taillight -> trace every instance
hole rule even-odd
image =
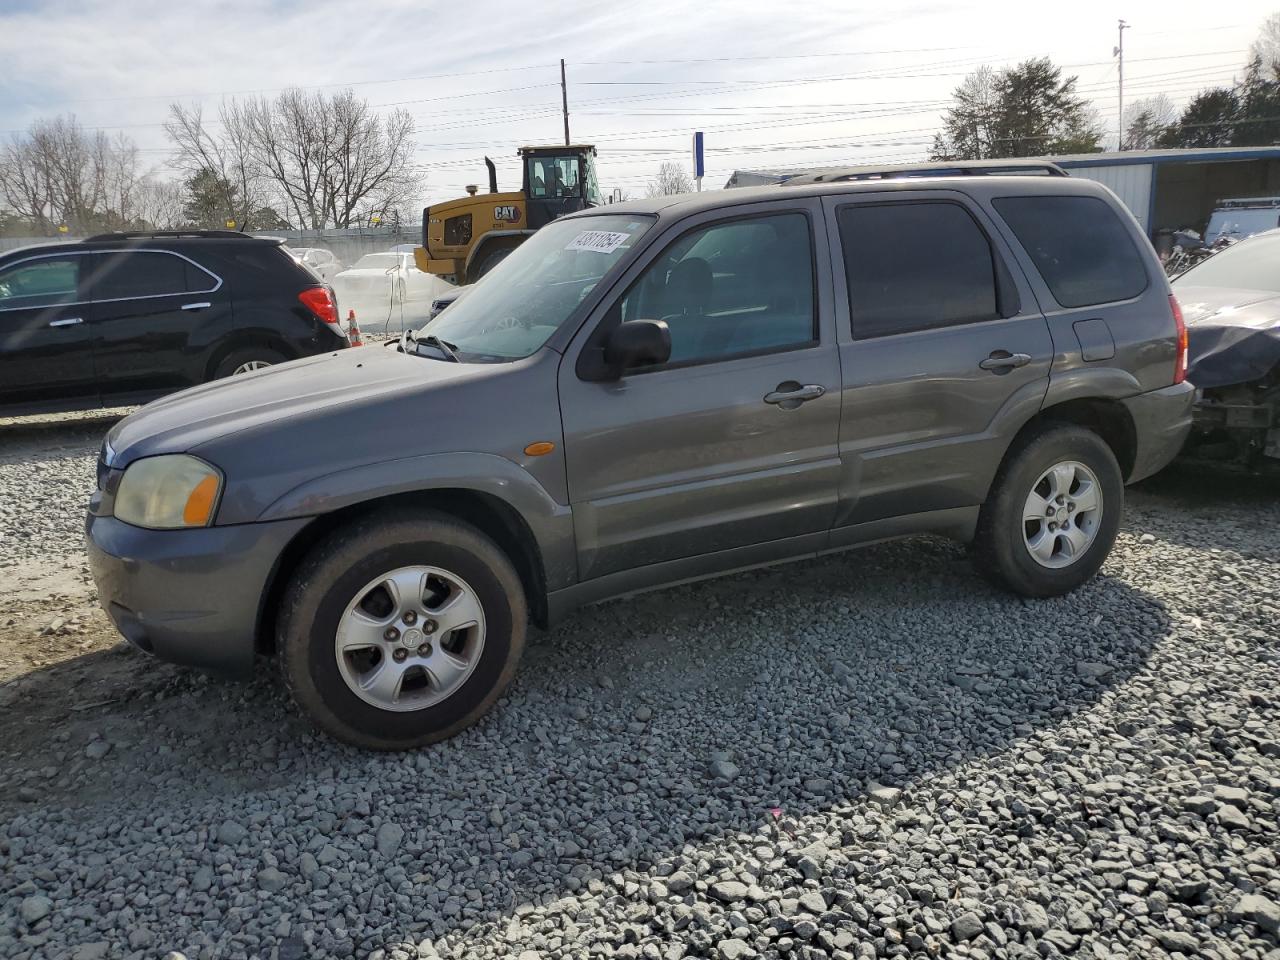
[[[1176,353],[1173,384],[1181,384],[1185,380],[1187,369],[1189,340],[1187,329],[1180,306],[1175,295],[1170,294],[1169,301],[1175,325],[1176,337]]]
[[[318,318],[324,322],[340,330],[337,304],[329,288],[325,286],[317,285],[303,290],[298,296],[299,301]]]

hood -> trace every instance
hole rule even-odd
[[[395,400],[443,385],[478,377],[493,369],[491,365],[455,364],[424,357],[409,356],[391,348],[372,345],[306,358],[206,384],[156,400],[118,423],[107,436],[114,467],[122,467],[140,457],[161,453],[198,452],[201,447],[235,434],[294,421],[326,420],[336,424],[339,411],[344,421]]]
[[[338,280],[360,278],[366,278],[389,277],[398,272],[398,268],[362,268],[358,269],[347,269],[335,275],[334,279]]]
[[[1280,294],[1257,290],[1174,284],[1173,288],[1187,324],[1189,340],[1188,378],[1195,386],[1205,389],[1247,383],[1260,379],[1280,364]]]

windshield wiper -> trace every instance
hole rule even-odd
[[[434,335],[429,335],[421,338],[415,337],[415,343],[422,343],[434,347],[440,351],[448,361],[456,363],[460,362],[456,352],[457,346],[443,340]]]

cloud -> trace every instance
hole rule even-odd
[[[757,0],[629,3],[568,0],[547,6],[472,0],[463,4],[406,0],[210,0],[181,4],[151,0],[0,0],[0,130],[22,129],[37,117],[71,112],[86,125],[124,129],[157,165],[168,157],[162,126],[170,101],[201,99],[212,114],[223,94],[348,83],[374,104],[402,103],[418,123],[419,159],[433,198],[449,197],[484,176],[480,158],[487,153],[498,161],[504,184],[518,178],[513,150],[522,142],[556,142],[560,137],[558,59],[568,60],[573,139],[599,142],[603,185],[638,190],[662,159],[684,160],[691,130],[707,129],[709,176],[718,183],[736,166],[784,167],[868,158],[907,159],[924,153],[941,105],[966,71],[983,62],[1002,63],[1046,53],[1060,62],[1088,64],[1075,71],[1105,112],[1112,108],[1110,51],[1115,12],[1108,0],[1081,0],[1066,18],[1058,7],[1031,8],[1013,0],[981,4],[928,0],[891,7],[842,3],[782,6]],[[1229,79],[1239,56],[1140,64],[1138,57],[1245,48],[1269,2],[1239,0],[1226,30],[1215,10],[1190,0],[1168,0],[1131,13],[1135,25],[1126,38],[1134,78],[1202,65],[1204,83]]]

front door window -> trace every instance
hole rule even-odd
[[[77,302],[81,257],[61,258],[44,258],[21,264],[0,273],[0,310],[37,308]]]

